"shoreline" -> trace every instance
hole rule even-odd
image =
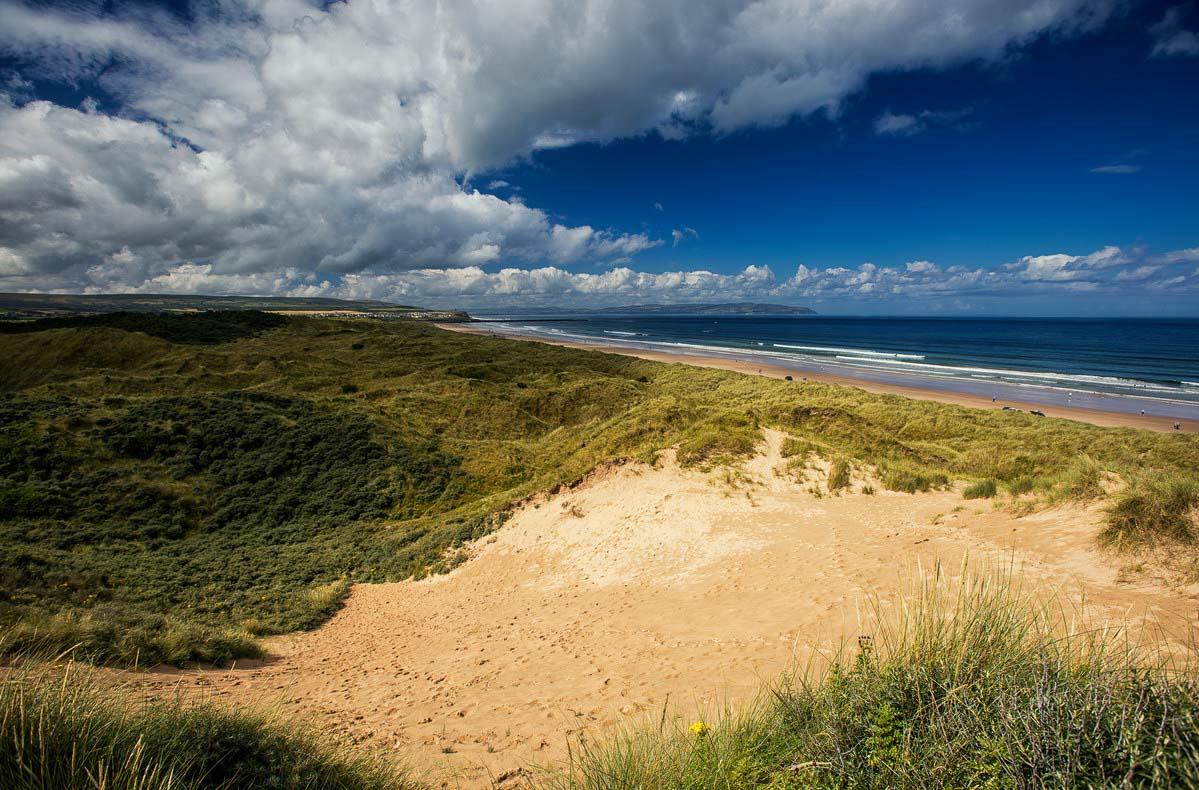
[[[853,387],[876,394],[893,394],[905,397],[973,408],[999,410],[1006,406],[1025,410],[1040,409],[1048,416],[1078,421],[1104,427],[1127,427],[1172,434],[1174,422],[1182,422],[1182,433],[1192,433],[1199,429],[1198,424],[1170,417],[1100,410],[1024,400],[992,399],[969,393],[879,382],[823,372],[815,372],[774,362],[753,363],[700,353],[682,351],[674,352],[654,351],[598,342],[563,341],[508,332],[497,332],[469,323],[434,323],[440,329],[468,334],[490,336],[635,357],[658,362],[689,364],[695,366],[727,370],[748,375],[761,375],[779,378],[789,375],[835,385]]]

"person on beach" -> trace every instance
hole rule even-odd
[[[1181,425],[1178,421],[1173,424],[1173,430],[1178,431],[1181,429]]]

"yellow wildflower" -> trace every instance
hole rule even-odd
[[[704,721],[697,721],[690,725],[689,730],[694,736],[704,736],[709,732],[710,728]]]

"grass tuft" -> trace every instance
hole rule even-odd
[[[851,483],[849,463],[844,458],[839,458],[833,462],[830,469],[827,486],[830,493],[848,488]]]
[[[987,479],[973,484],[967,487],[963,492],[963,497],[967,499],[994,498],[997,493],[997,482],[993,479]]]
[[[921,472],[902,468],[888,468],[883,471],[882,484],[886,489],[908,493],[915,493],[928,491],[934,489],[947,487],[950,483],[948,476],[942,473]]]
[[[1196,511],[1199,506],[1199,480],[1176,475],[1142,479],[1125,489],[1105,512],[1106,525],[1100,536],[1101,543],[1116,548],[1137,548],[1164,543],[1194,544],[1197,536]]]

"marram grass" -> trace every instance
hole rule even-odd
[[[666,718],[580,743],[567,767],[545,779],[546,786],[564,788],[783,788],[796,787],[879,788],[1199,787],[1199,676],[1190,662],[1176,663],[1130,642],[1120,630],[1084,630],[1073,613],[1039,602],[1017,589],[1010,574],[971,575],[952,585],[939,571],[923,583],[897,616],[876,616],[873,627],[822,669],[811,668],[786,679],[754,703],[692,728]]]
[[[206,704],[178,702],[140,702],[131,690],[112,687],[92,669],[72,662],[56,663],[32,662],[6,668],[0,678],[0,786],[8,790],[228,790],[239,788],[271,788],[303,790],[400,790],[416,786],[399,768],[367,750],[354,750],[302,724],[280,720],[264,714],[231,711]]]

